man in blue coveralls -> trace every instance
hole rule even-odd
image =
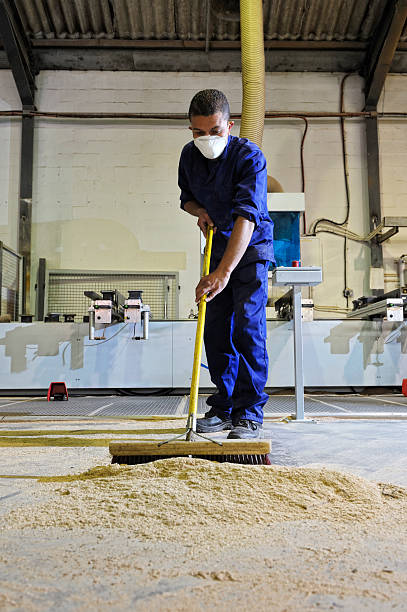
[[[273,243],[273,225],[267,210],[267,178],[266,161],[260,149],[247,139],[232,136],[229,105],[225,95],[217,90],[209,89],[198,92],[192,99],[189,110],[189,117],[193,138],[182,150],[179,165],[179,186],[181,190],[181,208],[198,218],[198,225],[205,236],[209,225],[214,227],[214,235],[210,273],[202,278],[196,288],[196,302],[207,293],[207,309],[204,338],[206,352],[211,379],[218,390],[206,400],[211,409],[197,423],[197,432],[212,432],[231,429],[227,438],[259,438],[263,420],[263,408],[268,398],[264,390],[267,378],[268,362],[266,347],[266,320],[265,309],[267,298],[269,262],[274,262]]]

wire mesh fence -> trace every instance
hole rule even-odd
[[[21,311],[22,283],[21,267],[22,261],[22,256],[12,250],[0,241],[0,285],[1,289],[0,310],[0,315],[10,315],[12,321],[17,321]]]
[[[178,319],[178,273],[145,273],[89,271],[50,270],[48,274],[47,291],[48,296],[47,303],[48,312],[64,314],[74,314],[76,322],[82,321],[84,315],[87,315],[91,300],[84,295],[84,291],[93,291],[98,292],[116,289],[127,298],[129,290],[143,291],[142,299],[145,305],[149,305],[151,310],[150,317],[154,319]]]

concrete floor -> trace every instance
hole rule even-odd
[[[74,417],[123,418],[158,416],[186,416],[188,411],[188,395],[160,396],[155,394],[144,396],[135,395],[121,396],[70,396],[69,401],[47,401],[47,397],[10,397],[0,397],[0,417],[25,416],[37,417],[41,416]],[[357,393],[349,394],[322,393],[318,394],[305,394],[304,409],[306,417],[317,418],[323,416],[342,417],[399,418],[407,418],[407,397],[401,394],[363,395]],[[296,413],[295,396],[291,394],[271,394],[264,408],[265,417],[283,418]],[[208,396],[201,394],[198,400],[198,414],[207,411],[206,401]]]
[[[407,487],[407,421],[391,419],[370,420],[364,419],[333,419],[326,420],[322,418],[301,423],[292,421],[286,423],[265,419],[262,436],[272,439],[271,461],[277,465],[319,467],[324,466],[343,470],[375,481],[388,482]],[[110,457],[107,448],[80,447],[81,436],[78,436],[78,448],[48,447],[0,448],[0,475],[58,475],[83,471],[93,465],[109,463]],[[16,431],[35,429],[48,430],[68,429],[78,432],[90,429],[106,430],[133,429],[135,421],[123,419],[101,419],[96,416],[92,418],[53,417],[49,419],[22,417],[18,419],[5,418],[0,423],[0,431]],[[168,422],[164,427],[183,428],[184,419],[179,417]],[[1,490],[0,501],[15,490],[5,490],[6,482],[3,478],[0,482]],[[149,421],[137,421],[138,426],[148,426]],[[222,432],[214,436],[221,438],[227,434]],[[97,435],[88,437],[102,437]]]
[[[407,422],[394,420],[343,420],[331,422],[322,421],[299,423],[291,422],[285,424],[265,422],[264,433],[272,439],[272,460],[275,464],[297,466],[324,466],[343,470],[375,481],[392,483],[407,487]]]
[[[194,610],[229,610],[238,606],[243,609],[254,607],[261,612],[272,609],[278,612],[340,609],[385,612],[395,609],[407,611],[407,552],[404,537],[399,529],[368,534],[361,528],[357,538],[326,524],[314,534],[312,521],[297,521],[271,529],[268,535],[251,541],[249,532],[241,550],[229,550],[226,539],[218,551],[205,559],[197,548],[195,558],[185,563],[192,549],[165,542],[143,542],[126,532],[52,529],[12,530],[3,532],[0,577],[0,608],[6,611],[42,612],[58,608],[68,612],[98,610],[107,605],[113,610],[163,611]],[[264,436],[272,439],[272,462],[279,465],[333,467],[376,481],[389,482],[407,487],[407,420],[388,418],[351,419],[330,417],[300,423],[265,419]],[[16,447],[0,448],[0,475],[31,476],[76,473],[111,461],[107,447],[80,447],[81,438],[91,438],[92,434],[80,436],[79,432],[91,430],[118,430],[160,427],[164,429],[183,428],[185,419],[178,416],[167,421],[113,419],[99,416],[43,417],[4,416],[0,424],[0,432],[47,431],[70,430],[78,439],[78,447]],[[33,478],[0,478],[0,517],[13,509],[48,501],[39,495],[37,481]],[[214,567],[222,569],[221,575],[241,576],[234,582],[226,582],[212,577]],[[264,595],[272,583],[281,597],[274,602]],[[345,595],[341,585],[352,585],[356,579],[355,593]],[[306,583],[313,576],[321,588],[310,590]],[[369,570],[359,569],[359,559],[369,559]],[[179,608],[179,596],[190,596],[187,606]],[[374,586],[368,592],[372,572],[376,577]],[[272,559],[265,572],[264,559]],[[171,437],[161,432],[158,437]],[[93,434],[100,439],[104,434]]]

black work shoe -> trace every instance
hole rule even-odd
[[[214,410],[211,410],[206,413],[204,418],[197,419],[196,426],[196,431],[199,433],[207,433],[233,429],[232,428],[232,422],[230,418],[221,416]]]
[[[234,425],[232,429],[228,435],[228,439],[255,439],[260,438],[260,434],[262,427],[260,423],[251,420],[241,419]]]

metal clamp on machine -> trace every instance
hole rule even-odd
[[[407,314],[407,292],[402,289],[398,289],[380,296],[371,296],[367,297],[363,296],[353,301],[354,308],[351,312],[347,314],[347,318],[356,319],[366,319],[370,320],[379,319],[390,321],[402,322]]]
[[[301,286],[316,286],[322,282],[322,267],[292,267],[277,267],[272,272],[272,283],[276,286],[292,286],[292,301],[294,332],[294,358],[295,380],[296,408],[295,421],[304,421],[304,385],[303,352],[302,317]]]
[[[129,290],[129,294],[124,304],[124,315],[125,321],[134,323],[134,329],[133,338],[138,340],[142,339],[147,340],[149,336],[149,327],[150,307],[147,305],[143,305],[142,298],[143,291]]]
[[[124,316],[123,307],[125,299],[123,295],[118,290],[109,290],[107,291],[101,291],[102,295],[101,295],[94,291],[85,291],[84,295],[92,300],[91,305],[88,310],[89,314],[89,340],[95,340],[95,327],[96,323],[109,324],[115,321],[120,322],[124,321]]]
[[[277,314],[278,318],[286,320],[291,320],[293,317],[293,294],[292,290],[290,290],[274,302],[274,307]],[[303,321],[313,321],[314,311],[314,302],[312,299],[302,298],[301,301],[301,317]]]
[[[95,340],[95,327],[97,323],[104,324],[109,324],[113,322],[124,322],[134,323],[134,328],[133,339],[148,339],[149,333],[149,327],[150,307],[143,304],[141,296],[143,291],[129,290],[129,294],[127,300],[118,290],[111,290],[107,291],[101,291],[102,295],[94,291],[84,291],[85,296],[91,299],[92,303],[88,310],[89,314],[89,340]]]

